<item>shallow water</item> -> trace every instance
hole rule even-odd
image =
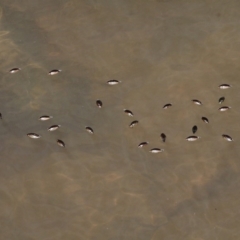
[[[1,100],[0,108],[3,118],[0,129],[0,221],[1,225],[0,238],[12,240],[56,240],[86,240],[147,240],[179,240],[236,240],[240,234],[238,202],[240,185],[239,138],[240,101],[239,97],[240,5],[238,0],[222,1],[178,0],[164,1],[122,1],[118,0],[64,1],[13,1],[1,0],[0,48]],[[191,135],[194,124],[198,126],[197,135],[202,137],[196,142],[189,142],[184,139]],[[227,99],[221,106],[232,106],[228,112],[219,112],[218,99],[223,96]],[[155,155],[148,151],[153,147],[164,148],[164,152]],[[48,127],[54,124],[61,124],[61,128],[54,132],[47,132]],[[30,132],[41,134],[41,139],[30,139],[25,135]],[[119,85],[109,86],[106,82],[111,79],[118,79],[122,81]],[[223,91],[217,87],[223,83],[232,84],[232,88]],[[54,117],[44,123],[37,119],[46,114]],[[229,134],[235,140],[229,143],[222,138],[222,134]],[[62,69],[58,75],[49,76],[48,72],[53,69]],[[134,117],[129,117],[122,111],[126,108],[134,112]],[[7,71],[19,66],[22,70],[12,75]],[[61,148],[56,144],[57,139],[63,140],[67,148]],[[204,104],[200,106],[192,104],[191,99],[198,99]],[[95,132],[91,136],[85,129],[86,125],[92,127]],[[139,149],[138,143],[149,140],[149,145]],[[160,135],[163,131],[167,136],[166,144],[162,142]],[[139,124],[133,128],[128,127],[133,120],[138,120]],[[99,109],[96,105],[97,98],[103,102],[103,108]],[[210,123],[206,124],[201,120],[202,116],[208,117]],[[161,108],[168,103],[172,103],[172,107],[165,110]]]

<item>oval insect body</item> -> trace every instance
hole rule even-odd
[[[232,108],[228,106],[222,106],[224,107],[220,107],[219,110],[220,111],[222,112],[227,111]]]
[[[13,74],[14,73],[16,73],[20,71],[22,69],[20,68],[13,68],[10,70],[8,71]]]
[[[199,139],[201,137],[197,136],[190,136],[185,139],[188,141],[195,141]]]
[[[202,121],[206,123],[210,123],[209,122],[208,118],[204,117],[202,117]]]
[[[54,117],[46,115],[44,115],[40,117],[39,120],[44,121],[46,121]]]
[[[133,116],[133,112],[127,109],[124,109],[124,111],[127,115],[132,117]]]
[[[143,148],[141,147],[145,146],[149,144],[149,142],[141,142],[138,146],[138,148]]]
[[[162,134],[160,135],[162,139],[163,142],[167,141],[166,140],[166,135],[164,133],[160,133]]]
[[[219,98],[219,102],[218,100],[219,104],[222,104],[224,102],[225,98],[226,97],[223,97]]]
[[[198,129],[196,125],[194,127],[193,125],[192,131],[194,135],[196,133]]]
[[[167,109],[173,105],[170,103],[166,104],[163,106],[163,109]]]
[[[109,80],[107,83],[110,85],[116,85],[122,82],[118,80]]]
[[[233,141],[232,137],[228,136],[230,135],[223,134],[222,137],[227,141]]]
[[[135,126],[140,122],[136,120],[134,121],[132,121],[129,126],[129,127],[133,128]]]
[[[164,151],[164,149],[156,148],[151,149],[149,152],[154,153],[159,153]]]
[[[47,74],[51,75],[55,75],[61,72],[63,70],[57,69],[53,69],[55,70],[52,70]]]
[[[60,128],[62,126],[60,125],[53,125],[49,127],[48,130],[49,131],[54,131]]]
[[[202,102],[196,99],[193,99],[192,102],[197,105],[202,105]]]
[[[95,133],[94,132],[92,128],[90,127],[85,127],[85,128],[87,131],[88,132],[91,134]]]
[[[65,147],[65,144],[62,140],[58,139],[57,142],[58,145],[62,147]]]
[[[28,133],[27,136],[33,139],[37,139],[41,137],[39,134],[33,133]]]
[[[228,88],[232,87],[232,85],[226,84],[222,84],[218,86],[220,87],[218,88],[223,89],[230,89]]]
[[[97,100],[96,103],[96,105],[100,108],[102,108],[102,104],[103,105],[101,100]]]

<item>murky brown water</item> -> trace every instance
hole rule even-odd
[[[1,149],[0,168],[0,239],[17,240],[121,240],[237,240],[240,234],[239,207],[240,188],[239,138],[240,102],[239,98],[240,80],[239,56],[240,46],[240,4],[238,0],[222,1],[179,0],[163,1],[119,1],[80,1],[76,0],[64,1],[13,1],[1,0],[0,38],[0,72],[1,76],[0,101],[0,112],[4,115],[0,128]],[[202,138],[195,142],[188,142],[184,139],[192,134],[191,130],[194,125],[199,126],[196,134]],[[227,99],[222,106],[232,106],[231,110],[220,113],[218,99],[223,96]],[[111,87],[105,83],[111,79],[119,79],[123,83]],[[164,152],[153,155],[149,151],[153,147],[165,148]],[[52,115],[53,119],[42,123],[38,118],[44,114]],[[30,132],[41,134],[42,138],[35,140],[25,136]],[[47,128],[54,124],[61,124],[61,129],[48,133]],[[224,82],[233,85],[232,89],[221,90],[217,87]],[[62,73],[49,77],[48,72],[53,69],[61,69]],[[222,133],[230,135],[235,141],[228,142],[221,138]],[[21,71],[13,75],[8,72],[12,67],[21,67]],[[122,111],[126,108],[132,110],[135,117],[129,117]],[[61,148],[55,142],[61,138],[66,144],[66,148]],[[139,150],[138,143],[149,140],[149,145]],[[91,126],[94,130],[94,136],[87,133],[84,126]],[[191,99],[199,99],[204,104],[200,106],[192,104]],[[139,124],[132,129],[127,126],[134,120],[139,120]],[[163,131],[167,136],[167,142],[162,144],[160,136]],[[102,99],[103,109],[96,107],[96,99]],[[165,103],[173,103],[172,107],[166,110],[161,109]],[[201,120],[202,116],[208,117],[210,123],[206,124]]]

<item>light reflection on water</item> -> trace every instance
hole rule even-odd
[[[239,170],[238,127],[239,117],[239,37],[239,11],[238,1],[232,0],[226,7],[222,2],[180,1],[91,1],[87,3],[72,0],[67,2],[60,1],[14,2],[3,1],[1,12],[0,44],[1,52],[0,56],[1,86],[0,90],[2,121],[1,125],[0,202],[1,238],[20,239],[137,239],[188,239],[235,239],[239,234],[238,206]],[[198,126],[199,141],[189,143],[184,139],[191,135],[194,124]],[[218,99],[222,96],[226,97],[224,105],[233,107],[227,112],[220,113]],[[61,124],[61,129],[51,133],[46,130],[53,124]],[[25,135],[30,132],[41,134],[41,139],[33,140]],[[54,117],[43,123],[37,119],[45,113]],[[217,87],[224,82],[233,85],[232,89],[221,90]],[[164,148],[164,152],[154,155],[148,151],[155,147]],[[106,82],[111,79],[118,79],[122,81],[119,85],[109,86]],[[222,133],[230,135],[235,141],[228,142],[221,138]],[[49,76],[48,72],[53,69],[63,69],[58,75]],[[21,71],[15,74],[7,73],[12,67],[21,67]],[[62,139],[66,144],[66,148],[59,148],[56,139]],[[149,145],[141,149],[136,146],[143,141],[149,141]],[[134,112],[134,117],[127,116],[122,109],[129,109]],[[192,103],[191,99],[198,99],[204,104],[198,107]],[[167,136],[167,143],[162,143],[160,135],[163,131]],[[131,129],[128,125],[134,120],[139,120],[139,124]],[[93,136],[85,131],[86,125],[94,129]],[[100,110],[95,104],[98,98],[104,103]],[[166,110],[161,109],[166,103],[173,103],[172,107]],[[204,115],[211,122],[207,125],[201,119]]]

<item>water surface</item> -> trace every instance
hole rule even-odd
[[[224,1],[176,0],[166,1],[98,0],[84,1],[71,0],[67,1],[13,1],[1,0],[0,53],[0,111],[3,116],[0,129],[0,204],[1,239],[18,240],[67,240],[121,240],[183,240],[235,240],[240,235],[238,205],[240,181],[239,147],[239,134],[240,102],[239,98],[240,4],[237,0]],[[184,139],[192,134],[191,130],[194,125],[199,126],[196,134],[202,138],[195,142],[188,142]],[[226,98],[224,105],[233,107],[230,111],[220,113],[218,100],[222,95]],[[35,132],[43,136],[36,140],[26,137],[28,132]],[[53,119],[42,123],[38,118],[44,114],[52,115]],[[61,128],[54,132],[47,132],[48,127],[54,124],[61,124]],[[111,79],[118,79],[122,81],[119,85],[110,86],[105,83]],[[164,152],[152,155],[149,150],[155,147],[164,148]],[[232,84],[232,89],[221,90],[217,87],[223,83]],[[61,69],[62,73],[49,77],[48,72],[53,69]],[[222,133],[230,135],[235,141],[228,142],[221,138]],[[14,75],[7,72],[15,66],[23,69]],[[57,138],[66,142],[66,148],[60,148],[56,142]],[[137,146],[142,141],[149,141],[149,145],[140,150]],[[129,117],[122,111],[126,108],[134,112],[134,117]],[[103,103],[103,109],[98,109],[95,102],[99,98]],[[192,104],[191,99],[198,99],[204,104],[200,106]],[[93,136],[85,131],[86,125],[94,129]],[[166,144],[162,142],[160,135],[163,131],[167,136]],[[128,124],[137,119],[139,124],[131,129]],[[172,107],[166,110],[161,109],[167,103],[172,103]],[[202,116],[208,117],[210,123],[206,124],[201,120]]]

